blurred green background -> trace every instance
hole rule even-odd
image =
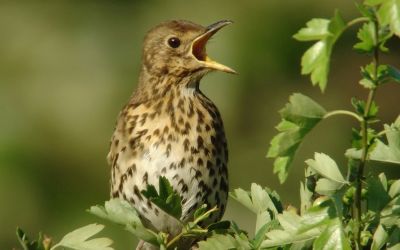
[[[307,77],[300,76],[300,56],[310,44],[296,42],[291,36],[312,17],[331,17],[335,8],[341,9],[346,20],[358,14],[352,0],[318,1],[314,0],[292,1],[217,1],[209,0],[195,1],[1,1],[0,7],[0,249],[10,249],[17,246],[14,230],[18,224],[33,236],[41,230],[58,240],[64,234],[76,228],[99,220],[84,211],[92,205],[101,203],[109,198],[109,170],[105,158],[117,113],[127,100],[136,84],[141,54],[141,44],[146,30],[162,21],[170,19],[187,19],[205,25],[221,19],[230,19],[236,22],[219,33],[208,46],[209,55],[237,70],[239,75],[214,73],[204,78],[201,88],[218,106],[224,119],[230,150],[230,188],[248,188],[253,181],[277,190],[286,204],[298,205],[298,186],[303,177],[304,160],[311,157],[314,151],[325,152],[333,157],[343,166],[345,162],[343,152],[349,145],[351,127],[357,125],[348,118],[331,118],[318,126],[307,138],[296,157],[292,171],[286,184],[280,186],[277,178],[272,172],[272,160],[264,158],[271,138],[276,133],[274,127],[279,121],[278,111],[287,101],[289,95],[294,92],[301,92],[312,97],[328,109],[350,108],[350,96],[364,98],[367,92],[356,84],[359,79],[359,66],[368,62],[369,58],[355,53],[350,47],[357,40],[353,30],[346,32],[335,48],[329,85],[325,94],[312,87]],[[377,93],[377,100],[381,109],[380,118],[385,122],[391,122],[399,113],[400,85],[386,85]],[[253,216],[231,199],[225,218],[234,220],[245,229],[253,231]],[[133,249],[135,239],[116,225],[108,225],[104,233],[114,238],[116,249]],[[395,39],[389,45],[392,55],[382,59],[399,67],[399,40]],[[400,172],[393,166],[375,165],[373,171],[388,171],[393,176],[399,178]]]

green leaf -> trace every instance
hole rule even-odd
[[[307,186],[302,183],[304,182],[301,182],[300,185],[300,191],[301,209],[301,214],[303,214],[311,207],[312,203],[313,192],[310,191]]]
[[[121,225],[125,226],[125,229],[135,235],[139,238],[153,244],[158,245],[158,234],[146,228],[142,223],[136,211],[132,205],[126,201],[121,199],[116,198],[105,202],[105,206],[92,206],[89,210],[89,212],[99,217]]]
[[[377,228],[373,236],[373,241],[371,246],[371,250],[379,250],[384,246],[387,241],[389,236],[388,234],[382,225],[380,224]]]
[[[257,215],[256,223],[256,227],[255,231],[257,232],[260,228],[271,220],[271,214],[274,215],[278,214],[279,210],[278,210],[281,205],[279,200],[274,202],[272,198],[271,192],[252,182],[251,188],[251,192],[247,192],[242,189],[235,189],[234,192],[230,193],[231,197],[238,201],[240,203],[245,206],[252,211]]]
[[[393,33],[399,37],[400,37],[400,0],[384,0],[386,1],[382,1],[382,4],[378,11],[377,15],[381,26],[389,25],[390,28]]]
[[[318,194],[324,195],[331,196],[337,192],[337,191],[343,187],[343,184],[341,183],[336,182],[326,178],[321,178],[319,179],[318,179],[315,190]]]
[[[394,81],[395,82],[400,83],[400,70],[399,70],[393,66],[389,65],[380,65],[378,69],[378,78],[380,82],[381,83],[385,83],[390,81]]]
[[[328,21],[324,19],[314,19],[308,22],[306,28],[302,28],[294,37],[300,41],[307,41],[320,39],[304,53],[301,61],[302,71],[302,75],[311,74],[311,80],[313,85],[317,85],[317,83],[323,92],[326,87],[329,70],[330,58],[333,46],[346,27],[346,24],[338,11],[336,11],[332,19]]]
[[[23,248],[25,250],[44,250],[49,248],[49,246],[46,247],[48,248],[45,248],[44,243],[44,241],[42,233],[39,233],[39,235],[38,240],[30,241],[28,237],[23,230],[17,227],[16,233],[18,240],[20,244]]]
[[[100,238],[88,239],[101,231],[104,227],[103,225],[95,224],[91,224],[86,226],[82,227],[71,232],[64,236],[61,241],[52,248],[53,249],[61,246],[78,250],[114,250],[109,246],[113,243],[111,239],[107,238]]]
[[[312,159],[306,160],[306,164],[316,172],[320,175],[332,181],[343,184],[346,184],[347,182],[342,175],[337,165],[334,160],[329,157],[328,155],[321,153],[315,153],[314,155],[314,159]]]
[[[274,167],[274,173],[278,173],[279,180],[282,183],[287,179],[289,167],[293,160],[295,154],[305,135],[312,130],[319,121],[322,120],[326,112],[320,105],[308,97],[297,93],[291,96],[288,103],[280,112],[282,120],[280,124],[278,124],[277,129],[280,133],[273,138],[270,143],[270,147],[266,156],[270,158],[275,158]]]
[[[375,33],[375,26],[373,22],[369,22],[364,24],[363,25],[358,32],[357,35],[360,41],[356,44],[355,44],[353,48],[362,53],[369,53],[373,52],[374,49],[377,44]]]
[[[370,150],[369,159],[374,161],[378,161],[391,163],[396,164],[400,164],[400,126],[396,122],[391,125],[384,124],[384,130],[387,138],[388,144],[386,144],[379,139],[376,139],[376,143]],[[346,156],[350,158],[356,159],[360,159],[362,150],[358,150],[351,148],[346,151]]]
[[[390,185],[389,193],[388,191],[389,196],[392,198],[392,199],[398,196],[399,194],[400,196],[400,179],[395,181]]]
[[[329,27],[330,20],[327,19],[315,18],[313,19],[312,19],[306,23],[306,27],[301,29],[293,36],[296,40],[303,41],[321,40],[329,35],[328,27]]]
[[[166,177],[160,175],[159,182],[159,193],[157,193],[156,188],[152,185],[148,185],[146,190],[142,190],[142,194],[161,209],[170,215],[180,220],[182,213],[182,208],[181,199],[179,195],[173,188]]]
[[[348,239],[346,238],[341,222],[339,218],[338,218],[331,220],[327,227],[325,229],[318,238],[314,241],[313,248],[313,249],[318,250],[351,250],[350,244]]]
[[[320,233],[319,228],[314,228],[304,232],[300,233],[298,231],[301,225],[301,217],[292,211],[285,211],[277,216],[278,220],[283,229],[276,229],[269,231],[266,235],[267,239],[262,242],[260,248],[266,248],[279,246],[282,247],[289,244],[307,241],[316,238]]]
[[[199,246],[198,250],[226,250],[233,249],[244,250],[251,249],[250,244],[246,236],[242,234],[240,235],[235,235],[234,237],[228,234],[224,235],[218,234],[214,234],[213,236],[209,237],[204,241],[200,241],[198,244]]]
[[[388,245],[389,245],[387,249],[390,250],[399,250],[400,248],[400,228],[398,227],[396,227],[391,233],[388,240]]]
[[[390,200],[390,197],[387,192],[386,189],[385,181],[379,178],[371,176],[367,180],[367,186],[366,184],[367,192],[367,202],[368,210],[375,212],[379,212],[387,205]]]
[[[333,217],[334,219],[337,215],[337,213],[333,204],[332,200],[328,199],[327,199],[320,204],[312,207],[308,210],[306,212],[301,218],[300,223],[300,227],[298,228],[298,232],[302,233],[312,229],[314,229],[321,226],[326,226]]]
[[[266,233],[272,229],[276,228],[279,224],[276,220],[273,220],[269,222],[260,227],[251,243],[254,249],[258,249],[265,238],[266,237]]]

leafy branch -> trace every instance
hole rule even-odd
[[[334,159],[324,153],[316,152],[313,158],[305,161],[305,179],[300,184],[300,209],[290,206],[284,207],[277,192],[253,183],[248,191],[237,187],[229,196],[255,214],[256,219],[252,237],[234,222],[222,221],[209,225],[200,225],[213,213],[217,211],[218,207],[208,208],[204,205],[197,209],[188,222],[181,221],[182,213],[182,202],[178,193],[165,177],[160,177],[158,187],[150,185],[142,192],[143,196],[179,227],[179,233],[160,232],[142,221],[140,215],[130,203],[116,198],[106,202],[103,206],[93,206],[88,211],[99,217],[121,225],[138,238],[160,249],[190,248],[203,250],[254,249],[399,249],[400,245],[400,180],[388,180],[384,173],[377,174],[377,166],[371,164],[372,171],[366,172],[366,165],[378,161],[400,166],[400,115],[392,124],[383,124],[382,131],[376,131],[370,124],[379,122],[379,108],[375,101],[376,90],[387,83],[400,83],[400,71],[394,65],[381,64],[380,53],[390,53],[386,45],[387,41],[395,36],[400,37],[400,0],[366,0],[361,4],[356,4],[361,16],[346,22],[337,10],[331,19],[314,18],[295,34],[294,38],[300,41],[316,41],[305,53],[301,60],[302,74],[310,75],[311,83],[324,91],[327,86],[330,67],[330,59],[334,44],[345,30],[352,26],[362,24],[356,34],[359,41],[352,47],[356,52],[372,57],[372,62],[362,67],[360,85],[369,92],[366,100],[351,99],[354,110],[339,110],[327,111],[320,105],[309,97],[298,93],[291,95],[287,104],[280,112],[282,120],[277,126],[278,133],[271,141],[267,156],[274,159],[273,169],[282,184],[287,178],[296,152],[305,138],[322,120],[338,115],[353,117],[358,123],[360,128],[352,129],[351,147],[344,152],[348,160],[347,166],[340,166]],[[107,238],[91,238],[102,230],[104,226],[97,224],[92,224],[76,230],[64,236],[59,242],[54,244],[51,239],[40,234],[38,240],[31,242],[22,230],[17,229],[17,236],[24,250],[51,250],[63,247],[67,248],[92,250],[96,249],[111,250],[112,241]]]

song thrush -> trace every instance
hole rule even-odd
[[[220,21],[206,27],[186,21],[169,21],[160,24],[149,31],[144,40],[142,63],[137,89],[119,115],[114,133],[111,140],[111,147],[107,159],[112,168],[111,181],[111,197],[121,197],[131,203],[138,211],[145,225],[156,230],[166,232],[173,236],[179,233],[181,229],[179,224],[146,199],[140,192],[149,184],[158,187],[159,176],[165,176],[182,198],[182,221],[187,221],[191,219],[195,210],[204,203],[210,208],[218,205],[219,212],[212,215],[205,223],[211,223],[220,219],[225,211],[228,189],[228,173],[227,169],[228,151],[223,125],[219,112],[213,102],[204,95],[199,88],[200,79],[210,71],[217,70],[232,73],[236,71],[210,59],[206,52],[206,43],[219,29],[231,23],[230,21]]]

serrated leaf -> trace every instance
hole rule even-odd
[[[373,22],[369,22],[364,24],[363,25],[360,29],[357,34],[357,36],[360,41],[356,44],[355,44],[353,48],[360,52],[365,53],[369,53],[373,52],[374,49],[377,44],[377,42],[375,34],[375,26]]]
[[[212,235],[214,236],[209,237],[204,241],[202,241],[198,242],[199,248],[197,249],[202,250],[228,250],[233,249],[244,250],[251,249],[250,244],[247,238],[243,234],[239,236],[237,235],[234,237],[228,234],[224,235],[218,234]]]
[[[143,192],[141,193],[153,203],[168,214],[179,220],[182,215],[182,207],[180,195],[174,190],[172,186],[169,182],[167,178],[163,176],[160,176],[159,181],[159,193],[157,193],[156,188],[152,185],[148,185],[146,190],[141,191]]]
[[[334,160],[329,157],[328,155],[321,153],[315,153],[314,155],[314,159],[312,159],[306,160],[306,164],[320,175],[332,181],[343,184],[346,184],[347,182],[342,175],[337,165]]]
[[[280,133],[273,138],[270,143],[270,147],[266,156],[270,158],[275,158],[274,167],[274,173],[277,173],[280,181],[282,183],[286,180],[291,162],[292,162],[295,154],[305,135],[312,130],[319,121],[322,120],[326,112],[320,105],[308,97],[297,93],[291,96],[288,103],[280,112],[282,120],[277,129]]]
[[[301,73],[305,75],[307,74],[311,74],[311,80],[313,85],[318,85],[323,92],[326,87],[329,70],[330,57],[334,43],[345,29],[346,25],[343,19],[337,10],[332,18],[332,19],[328,22],[323,19],[314,19],[307,23],[307,27],[300,30],[295,36],[295,38],[301,41],[306,41],[318,39],[321,39],[308,49],[304,54],[301,61],[302,68]]]
[[[53,250],[57,247],[61,246],[78,250],[114,250],[110,245],[114,242],[107,238],[102,238],[88,239],[101,231],[105,226],[98,224],[91,224],[86,226],[82,227],[71,232],[64,236],[61,241],[52,248]]]
[[[279,204],[276,204],[273,200],[269,190],[264,189],[260,186],[258,184],[252,183],[251,188],[251,192],[247,192],[242,189],[236,189],[229,195],[233,198],[249,209],[257,215],[256,223],[256,227],[255,231],[257,232],[263,225],[271,221],[271,214],[278,214],[278,210],[277,205],[279,206],[280,201],[275,201]]]
[[[267,239],[262,242],[260,248],[266,248],[279,246],[281,247],[289,244],[311,240],[317,237],[320,233],[319,228],[314,228],[305,232],[299,233],[298,230],[301,226],[300,222],[302,218],[294,212],[290,211],[285,211],[277,216],[278,220],[283,229],[276,229],[269,231],[266,235]]]
[[[331,220],[329,224],[321,234],[314,242],[313,247],[313,249],[318,250],[351,250],[350,244],[348,239],[346,238],[341,222],[339,218],[338,218]]]
[[[384,0],[386,1],[382,1],[382,4],[378,11],[377,15],[381,26],[389,25],[391,31],[399,37],[400,37],[400,0]]]
[[[319,40],[324,38],[329,35],[328,27],[329,25],[330,20],[328,19],[327,19],[316,18],[312,19],[306,23],[306,27],[299,30],[293,37],[297,40],[302,41],[306,41]]]
[[[377,139],[374,147],[370,149],[369,158],[370,160],[377,161],[386,162],[396,164],[400,164],[400,126],[395,123],[389,126],[385,123],[384,128],[388,143],[387,145],[379,139]],[[350,158],[356,159],[360,159],[362,150],[357,150],[353,148],[347,150],[345,155]]]
[[[382,248],[385,244],[387,241],[389,235],[388,234],[382,225],[380,224],[377,228],[373,236],[373,241],[371,246],[371,250],[378,250]]]
[[[89,210],[89,212],[99,217],[121,225],[125,226],[125,229],[137,236],[137,237],[146,241],[153,244],[158,244],[157,235],[156,233],[146,228],[142,223],[136,211],[132,205],[126,201],[121,199],[116,198],[105,202],[105,206],[92,206]]]

